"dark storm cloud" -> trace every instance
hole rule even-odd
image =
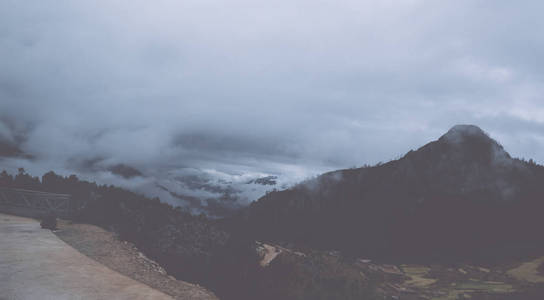
[[[225,193],[182,184],[174,179],[195,175],[211,186],[243,190],[238,196],[241,202],[251,201],[267,190],[261,185],[246,185],[251,179],[277,175],[277,186],[287,185],[324,171],[389,160],[445,133],[454,123],[478,123],[514,155],[544,161],[544,127],[543,85],[544,39],[538,29],[544,25],[540,13],[544,7],[542,1],[466,1],[444,2],[409,0],[403,1],[231,1],[228,5],[221,1],[54,1],[2,1],[0,5],[0,121],[0,140],[35,158],[30,160],[20,156],[2,159],[2,167],[14,170],[20,166],[38,174],[53,169],[63,173],[78,172],[83,177],[120,185],[175,200],[170,192],[199,199],[220,199]],[[118,165],[128,166],[144,175],[127,178],[110,171]],[[169,192],[156,188],[157,182]]]

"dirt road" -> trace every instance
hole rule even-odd
[[[8,215],[0,214],[0,299],[83,299],[172,299],[171,297],[148,286],[118,273],[108,268],[80,253],[62,241],[49,230],[41,229],[39,223],[35,220]]]

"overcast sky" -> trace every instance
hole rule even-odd
[[[0,140],[17,146],[35,159],[3,158],[0,166],[12,170],[21,165],[37,176],[50,169],[103,181],[112,181],[144,191],[158,182],[195,174],[221,182],[243,183],[253,177],[276,175],[279,184],[289,184],[325,171],[391,160],[440,136],[456,123],[477,124],[504,145],[512,155],[544,162],[544,22],[542,1],[358,1],[280,0],[88,1],[1,0],[0,5]],[[130,180],[120,179],[104,170],[120,162],[138,169],[146,176]],[[253,201],[263,190],[258,188],[243,201]],[[170,188],[182,193],[187,186],[176,189],[173,181]]]

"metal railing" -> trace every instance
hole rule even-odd
[[[78,209],[78,203],[68,194],[60,194],[22,189],[0,188],[0,211],[21,215],[36,217],[51,213],[61,217],[71,217]]]

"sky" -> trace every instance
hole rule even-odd
[[[440,136],[455,124],[476,124],[496,139],[514,156],[544,162],[544,36],[539,29],[544,28],[543,1],[435,1],[401,0],[392,1],[250,0],[121,1],[1,0],[0,5],[0,144],[18,148],[24,155],[5,155],[0,160],[0,168],[14,172],[19,166],[36,176],[52,170],[65,175],[74,173],[85,179],[115,184],[177,204],[201,202],[194,210],[205,208],[214,199],[235,205],[245,205],[273,188],[280,189],[323,172],[391,160]],[[135,169],[139,175],[123,177],[111,170],[121,166]],[[268,176],[274,184],[257,184],[254,179]]]

